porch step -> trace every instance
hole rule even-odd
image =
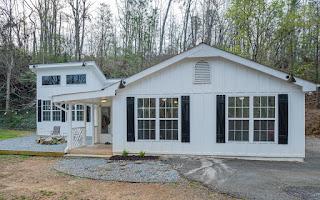
[[[85,158],[109,158],[113,156],[111,155],[99,155],[95,154],[97,155],[91,154],[75,154],[69,153],[71,154],[65,154],[64,157],[80,158],[82,157]]]

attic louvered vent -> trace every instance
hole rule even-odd
[[[194,67],[194,84],[210,84],[211,82],[211,70],[208,62],[202,61],[200,61],[196,63]]]

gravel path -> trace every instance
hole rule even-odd
[[[54,168],[59,171],[65,173],[76,176],[95,179],[114,181],[139,182],[148,182],[153,183],[157,182],[164,183],[171,182],[175,182],[179,181],[180,177],[177,171],[173,170],[170,165],[162,163],[161,161],[112,161],[104,159],[96,158],[64,158],[57,163]]]
[[[28,151],[47,152],[64,152],[64,148],[65,149],[67,144],[49,145],[44,145],[38,144],[35,142],[38,137],[40,137],[34,134],[33,135],[15,138],[0,141],[0,150],[9,150]],[[91,145],[91,137],[87,137],[87,143]]]

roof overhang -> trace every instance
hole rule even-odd
[[[73,93],[69,93],[58,95],[56,95],[52,96],[52,102],[57,103],[67,103],[72,102],[72,103],[76,102],[89,103],[100,103],[100,100],[104,98],[116,96],[116,91],[119,87],[120,81],[100,90],[84,92]]]

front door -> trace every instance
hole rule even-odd
[[[111,144],[112,140],[111,125],[111,107],[101,107],[101,127],[100,142],[102,143]]]

